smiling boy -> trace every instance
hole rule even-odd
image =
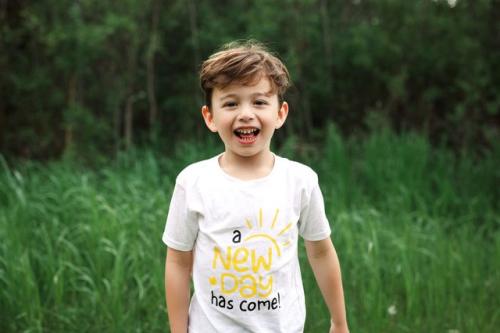
[[[303,332],[305,318],[305,301],[297,253],[299,236],[304,238],[308,258],[332,318],[330,332],[341,333],[348,332],[339,262],[330,237],[330,230],[316,173],[306,166],[271,153],[270,144],[274,131],[283,125],[288,115],[288,105],[282,98],[289,85],[289,74],[283,63],[256,42],[229,44],[203,63],[200,76],[206,102],[201,111],[206,126],[220,136],[225,148],[223,154],[189,165],[178,175],[168,214],[163,240],[168,247],[166,261],[165,282],[167,305],[171,332]],[[190,286],[192,276],[194,291],[190,302]]]

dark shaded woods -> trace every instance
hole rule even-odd
[[[4,1],[0,2],[0,150],[3,155],[38,159],[57,158],[68,154],[88,158],[98,155],[111,155],[134,146],[171,147],[182,140],[200,140],[207,135],[198,112],[203,100],[196,80],[200,62],[223,43],[236,39],[255,38],[265,43],[283,59],[290,69],[294,84],[287,97],[292,111],[283,137],[293,135],[312,142],[323,136],[327,123],[334,122],[345,136],[359,136],[381,128],[419,132],[436,144],[445,144],[457,149],[471,148],[477,151],[490,146],[498,139],[500,118],[500,2],[495,0],[355,1],[293,0],[267,1],[161,0],[105,2],[93,0],[71,1]]]

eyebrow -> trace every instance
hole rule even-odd
[[[261,92],[257,92],[250,95],[253,97],[263,96],[270,97],[274,94],[272,93],[274,92],[270,91],[266,93]],[[230,98],[235,98],[239,96],[236,94],[228,94],[220,97],[219,100],[222,100]]]

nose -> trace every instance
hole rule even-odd
[[[253,120],[255,116],[251,106],[247,105],[242,105],[240,109],[240,111],[238,115],[238,120],[246,122]]]

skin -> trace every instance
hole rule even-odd
[[[274,164],[274,156],[270,150],[270,143],[275,130],[280,128],[285,122],[288,114],[288,105],[285,101],[280,105],[277,94],[272,92],[270,83],[267,77],[263,76],[255,85],[247,86],[236,83],[230,85],[222,89],[214,88],[212,98],[212,107],[203,106],[201,112],[204,120],[210,131],[218,133],[225,146],[225,151],[219,160],[220,167],[228,174],[242,180],[250,180],[264,177],[270,173]],[[307,256],[322,294],[333,321],[329,333],[348,333],[340,268],[338,257],[330,238],[318,241],[305,241]],[[190,282],[193,259],[193,251],[180,251],[168,248],[167,252],[165,272],[165,279],[166,299],[170,325],[172,333],[187,333],[190,295]],[[234,131],[241,130],[258,130],[258,135],[240,138]]]
[[[270,150],[270,143],[275,130],[280,128],[284,123],[288,114],[288,104],[285,102],[280,105],[276,93],[272,93],[269,80],[265,76],[254,85],[246,86],[236,83],[230,85],[222,89],[215,88],[212,97],[212,107],[203,106],[201,111],[207,127],[213,132],[218,133],[225,146],[225,151],[219,162],[222,169],[231,176],[241,179],[246,180],[264,177],[271,171],[274,163],[274,157]],[[260,129],[254,143],[248,144],[242,143],[234,132],[238,129]]]
[[[191,271],[193,259],[193,255],[192,251],[179,251],[168,247],[165,266],[165,285],[167,309],[171,333],[186,333],[188,326],[188,314],[190,298],[190,285]]]
[[[309,263],[311,266],[318,285],[329,310],[332,320],[330,333],[345,333],[349,332],[346,317],[344,298],[339,260],[334,246],[330,238],[318,241],[306,241],[304,242]]]

